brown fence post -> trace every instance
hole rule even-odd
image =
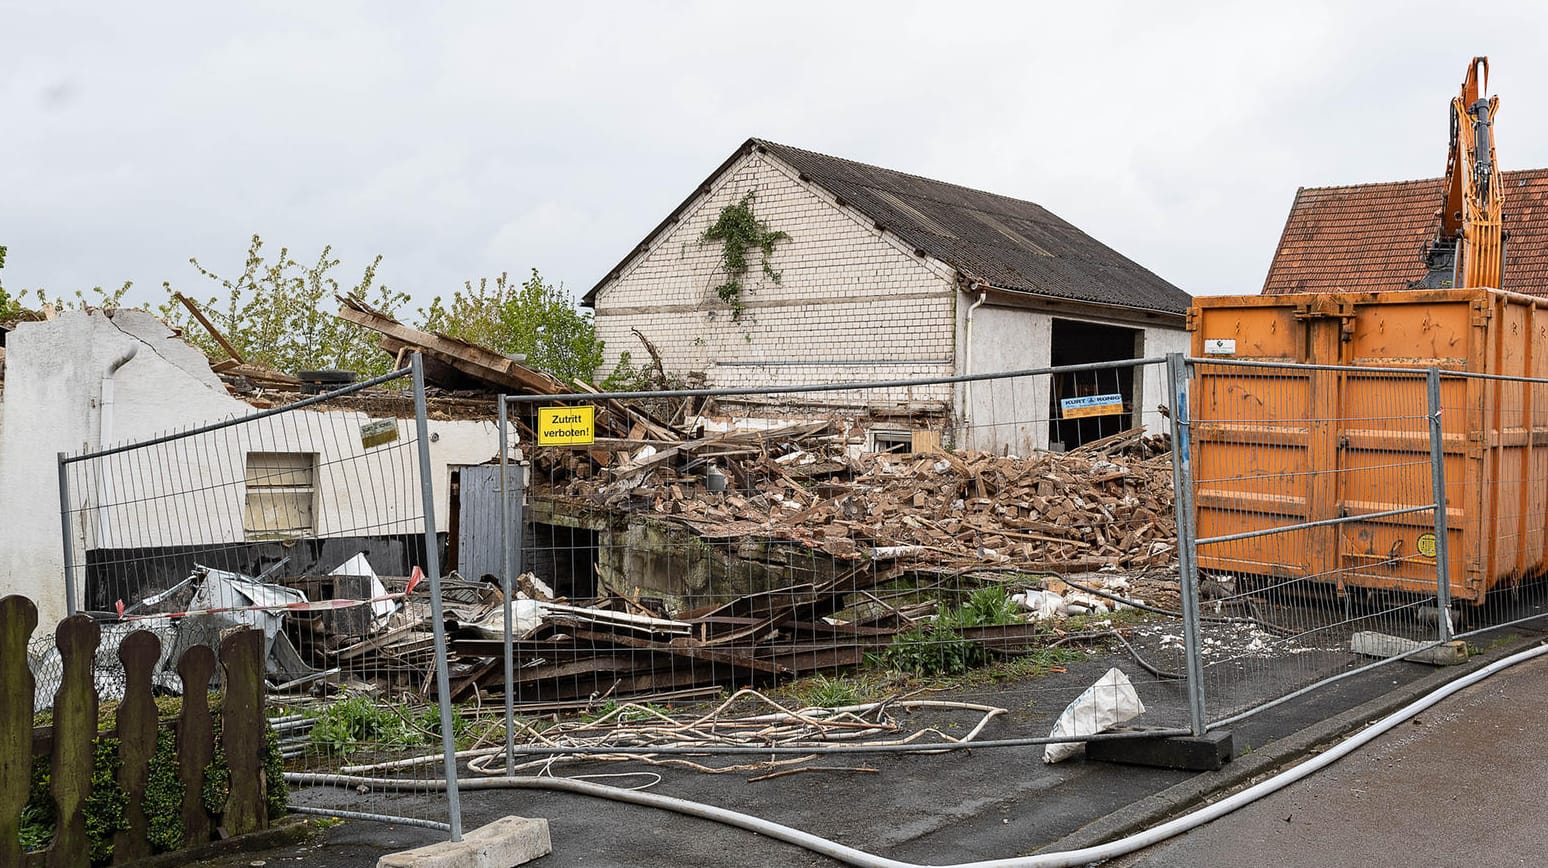
[[[125,692],[117,714],[120,766],[118,782],[128,796],[125,813],[128,828],[117,833],[114,838],[113,862],[119,864],[149,855],[148,826],[143,797],[157,737],[158,715],[151,688],[152,672],[160,657],[161,641],[150,631],[140,630],[129,634],[119,645],[118,655],[125,672]]]
[[[184,789],[182,813],[186,846],[193,846],[210,841],[210,818],[204,804],[203,793],[206,768],[213,756],[214,742],[212,722],[209,706],[209,687],[216,663],[214,651],[206,645],[194,645],[185,650],[176,666],[183,685],[183,702],[177,729],[176,749],[179,761],[179,776]]]
[[[29,798],[32,775],[32,734],[35,683],[28,664],[28,642],[37,625],[37,609],[30,599],[12,594],[0,600],[0,868],[16,868],[22,864],[22,853],[19,842],[20,816]]]
[[[265,722],[263,716],[263,632],[255,629],[244,629],[229,634],[222,640],[219,657],[224,674],[225,693],[222,708],[222,742],[230,774],[230,792],[223,816],[223,826],[228,834],[237,835],[267,827],[267,820],[262,755],[265,744]]]
[[[93,678],[95,656],[100,640],[100,627],[89,616],[77,614],[62,621],[56,629],[55,640],[62,658],[62,681],[55,696],[51,774],[51,787],[57,811],[55,837],[48,852],[47,863],[51,868],[79,868],[90,863],[83,804],[90,792],[98,721],[98,703]]]

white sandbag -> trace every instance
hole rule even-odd
[[[1065,709],[1051,732],[1049,737],[1074,737],[1094,735],[1143,714],[1145,709],[1128,677],[1117,668],[1112,668]],[[1057,763],[1080,753],[1084,746],[1082,742],[1060,742],[1046,745],[1044,763]]]

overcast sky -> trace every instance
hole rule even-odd
[[[209,294],[187,260],[194,255],[213,270],[238,271],[250,234],[309,258],[330,243],[352,273],[381,252],[381,279],[423,301],[480,275],[536,269],[582,294],[749,135],[1036,201],[1193,294],[1258,291],[1296,187],[1439,176],[1445,168],[1448,104],[1473,53],[1492,56],[1491,90],[1501,95],[1497,152],[1505,169],[1548,165],[1548,5],[1537,3],[980,3],[826,2],[474,3],[316,2],[285,4],[0,2],[0,243],[10,246],[4,284],[60,293],[135,280],[135,301],[161,297],[160,282]]]

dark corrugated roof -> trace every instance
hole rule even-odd
[[[715,178],[751,148],[761,148],[897,236],[908,245],[996,288],[1043,296],[1177,314],[1186,313],[1192,299],[1186,292],[1122,255],[1037,204],[758,139],[750,139],[710,177]],[[587,301],[658,233],[672,224],[707,185],[706,181],[585,297]]]
[[[1423,251],[1437,228],[1442,198],[1442,178],[1303,189],[1297,193],[1263,287],[1263,294],[1311,292],[1357,292],[1403,290],[1426,274]],[[1501,289],[1532,294],[1548,294],[1548,169],[1503,171],[1506,260]]]

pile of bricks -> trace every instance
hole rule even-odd
[[[1134,430],[1064,453],[1040,453],[1025,458],[939,451],[906,455],[853,452],[844,439],[817,429],[798,439],[768,439],[720,462],[732,484],[726,492],[710,491],[706,474],[666,461],[628,479],[573,479],[555,495],[651,513],[717,539],[760,538],[794,541],[846,561],[877,556],[948,567],[1003,566],[1031,570],[1140,569],[1170,563],[1176,551],[1170,452],[1168,439]]]

